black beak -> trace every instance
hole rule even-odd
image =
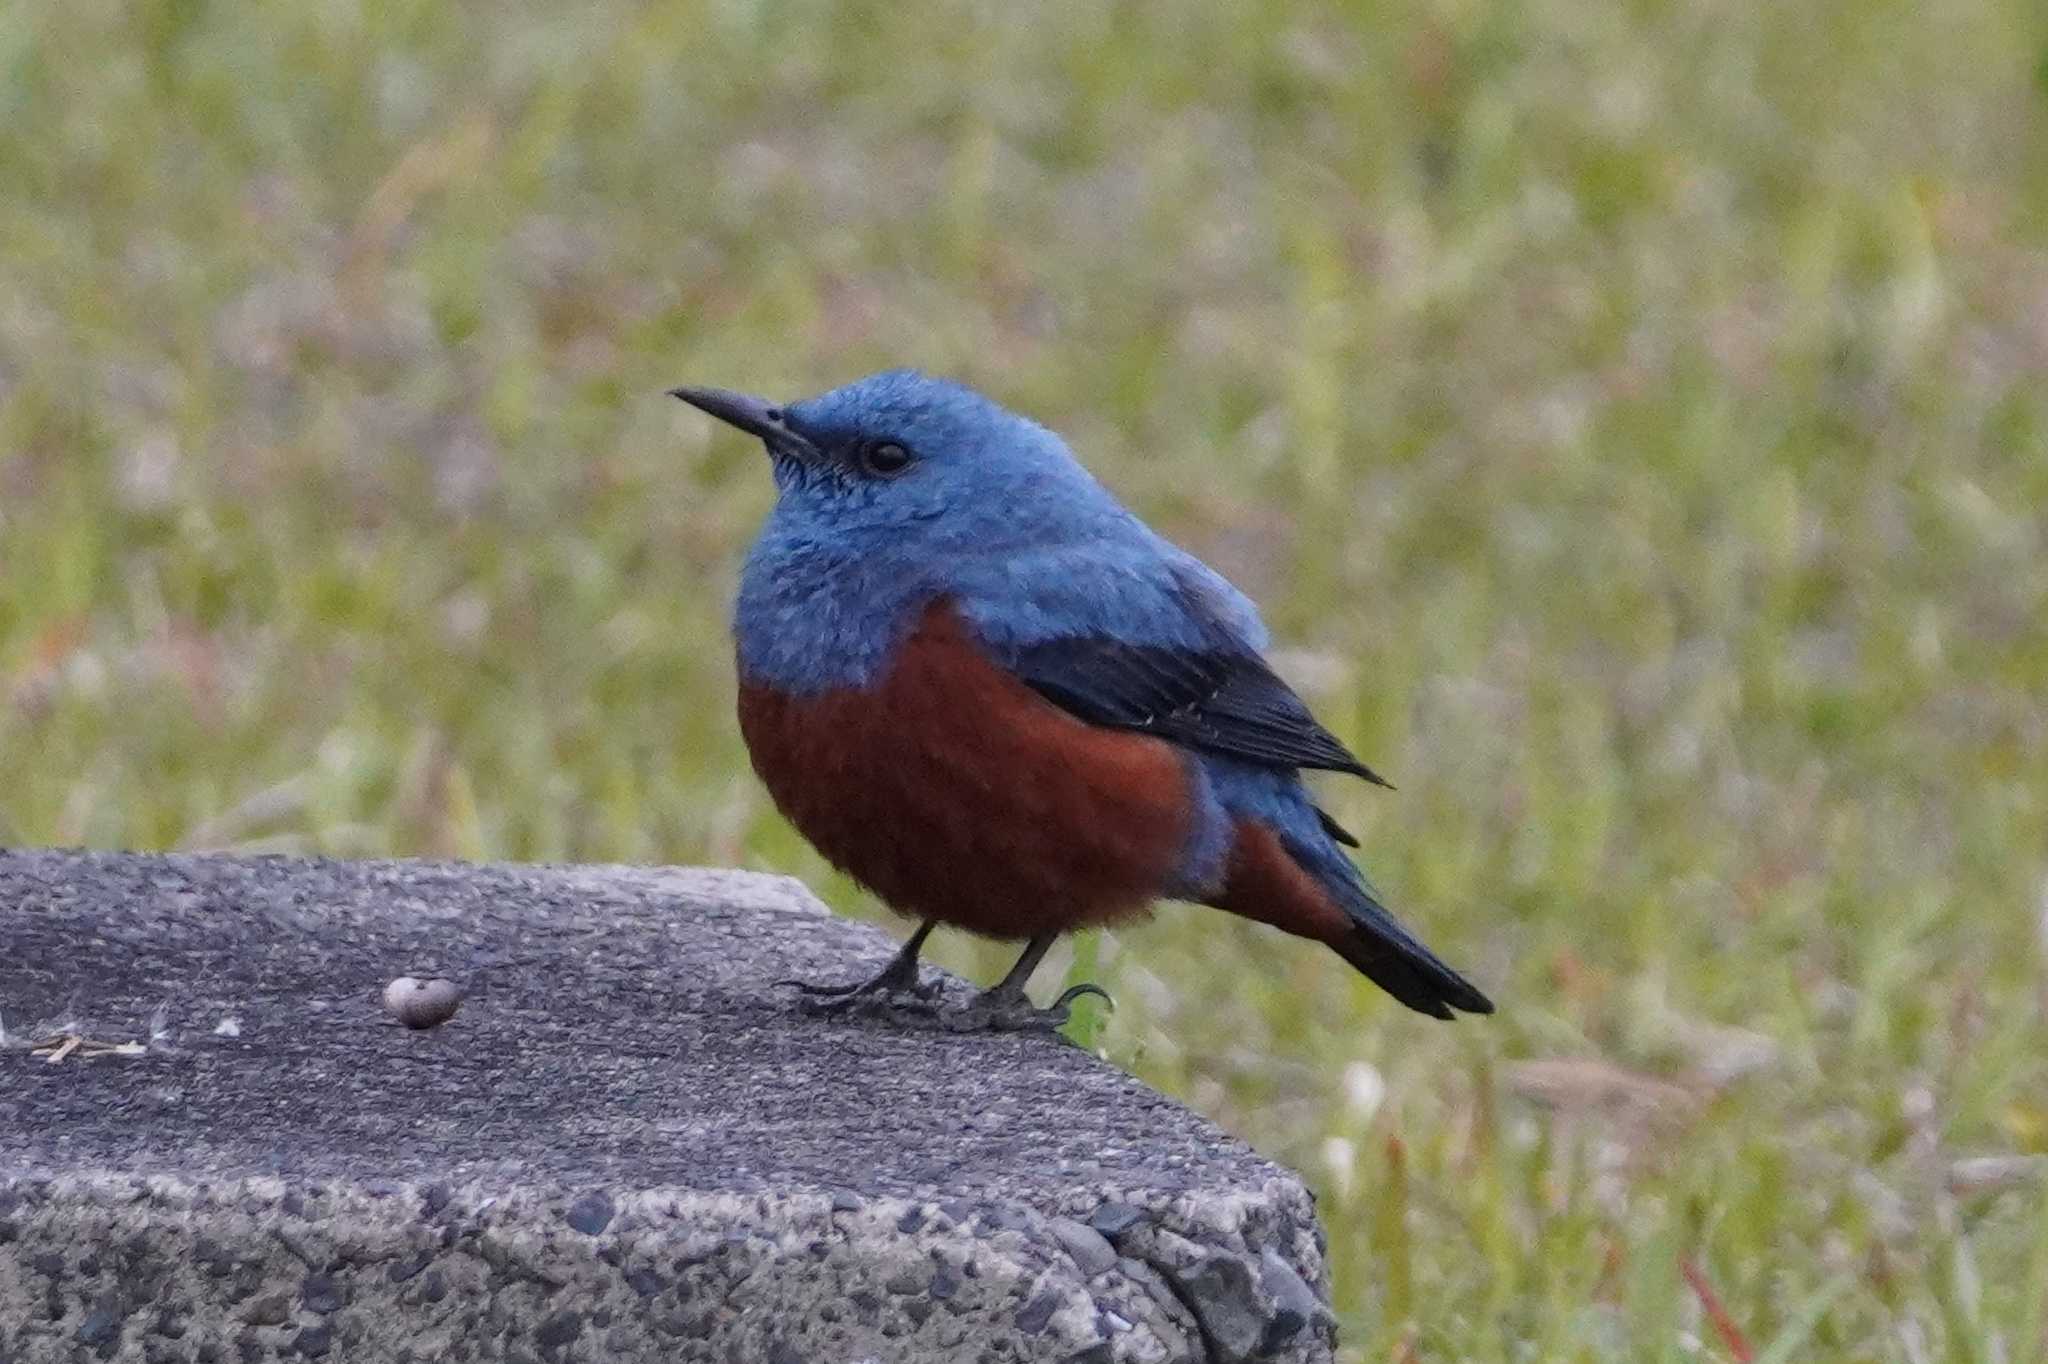
[[[744,432],[761,439],[772,452],[805,456],[815,453],[812,443],[788,423],[782,407],[757,397],[717,388],[682,386],[668,390],[669,394]]]

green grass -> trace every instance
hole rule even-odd
[[[1260,597],[1312,701],[1400,791],[1327,787],[1385,893],[1502,1002],[1498,1018],[1443,1027],[1401,1012],[1325,952],[1184,907],[1083,945],[1120,1007],[1094,1026],[1106,1054],[1304,1171],[1319,1189],[1354,1360],[1733,1360],[1687,1268],[1761,1359],[2020,1361],[2048,1357],[2048,1217],[2040,1185],[1953,1190],[1956,1159],[2048,1152],[2048,182],[2048,14],[2031,0],[1355,5],[830,5],[72,4],[0,11],[0,841],[138,847],[249,844],[339,853],[732,862],[800,873],[847,911],[875,913],[771,814],[737,745],[723,617],[740,555],[771,495],[757,452],[659,395],[685,379],[796,395],[896,362],[962,375],[1060,429],[1134,506]],[[1001,957],[954,940],[944,959],[986,974]]]

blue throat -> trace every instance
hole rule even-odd
[[[869,552],[843,537],[811,537],[779,515],[772,518],[748,556],[742,572],[734,622],[737,661],[741,680],[799,697],[841,689],[863,689],[877,681],[924,607],[941,593],[935,585],[909,569],[902,557]]]

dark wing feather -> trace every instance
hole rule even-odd
[[[1315,811],[1320,825],[1326,834],[1339,844],[1352,848],[1360,847],[1359,840],[1325,811],[1318,806]]]
[[[1008,661],[1020,679],[1050,701],[1085,721],[1103,726],[1147,732],[1198,749],[1269,767],[1322,769],[1353,774],[1380,785],[1387,785],[1312,716],[1303,701],[1253,652],[1225,647],[1197,650],[1130,644],[1097,636],[1077,636],[1050,640],[1019,648]]]

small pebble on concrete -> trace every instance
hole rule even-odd
[[[409,976],[401,976],[388,983],[383,995],[384,1008],[409,1029],[422,1030],[435,1027],[451,1019],[462,1002],[463,992],[454,982],[439,978],[422,979]]]

